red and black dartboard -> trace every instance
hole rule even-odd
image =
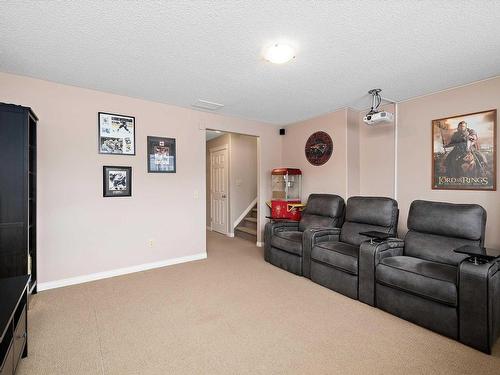
[[[327,133],[322,131],[319,131],[312,134],[307,141],[305,147],[305,154],[307,159],[311,164],[315,166],[319,166],[325,164],[330,158],[333,152],[333,143],[331,137]]]

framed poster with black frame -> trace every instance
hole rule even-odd
[[[102,112],[98,112],[98,145],[100,154],[129,155],[135,155],[135,117],[131,116],[122,115]]]
[[[124,197],[131,196],[132,190],[132,167],[124,166],[103,166],[103,197]]]
[[[147,153],[148,173],[176,173],[176,141],[174,138],[170,138],[151,136],[147,136]]]
[[[497,135],[496,131],[497,109],[482,111],[432,120],[432,189],[447,190],[469,190],[496,191],[496,143]]]

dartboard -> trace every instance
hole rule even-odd
[[[307,159],[312,165],[319,166],[325,164],[330,158],[333,152],[333,143],[331,137],[327,133],[322,131],[319,131],[312,134],[307,141],[305,147],[305,154]]]

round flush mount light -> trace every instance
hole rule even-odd
[[[281,43],[274,43],[265,49],[264,54],[264,58],[270,62],[276,64],[282,64],[287,62],[295,58],[295,52],[294,48],[287,44]]]

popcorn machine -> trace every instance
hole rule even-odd
[[[271,219],[285,219],[299,221],[301,217],[301,211],[306,206],[301,203],[301,190],[302,174],[300,169],[286,168],[278,168],[272,170],[272,189],[271,212]]]

